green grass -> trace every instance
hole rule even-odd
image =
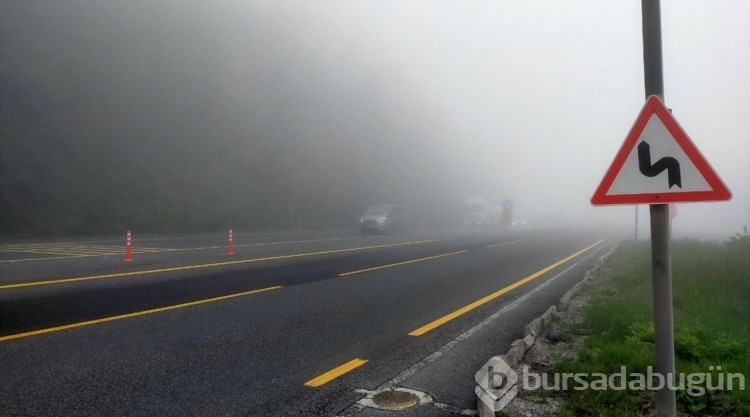
[[[707,392],[700,396],[692,396],[683,391],[678,392],[678,409],[684,413],[696,416],[750,416],[750,320],[750,237],[746,234],[737,236],[724,243],[681,240],[672,242],[673,292],[676,367],[677,373],[709,372],[709,366],[721,366],[721,372],[740,373],[745,376],[745,390]],[[654,365],[650,243],[646,242],[631,242],[622,245],[607,263],[614,275],[594,291],[581,331],[591,334],[575,361],[563,361],[554,366],[553,373],[616,373],[625,365],[628,373],[646,373],[647,367]],[[567,403],[558,416],[645,416],[655,405],[655,394],[649,391],[615,390],[598,391],[566,391]],[[714,385],[718,375],[714,372]]]

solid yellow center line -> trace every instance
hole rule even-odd
[[[506,245],[523,241],[523,239],[518,239],[520,240],[516,240],[505,242],[503,242],[486,246],[484,247],[487,248],[492,248]]]
[[[530,275],[474,302],[421,327],[409,333],[410,336],[421,336],[432,330],[493,300],[541,276],[559,266],[567,262],[588,251],[603,242],[603,239],[593,244]]]
[[[356,358],[346,363],[323,374],[304,383],[305,386],[312,387],[319,387],[363,365],[369,361],[367,360]]]
[[[273,286],[244,292],[195,301],[169,306],[114,316],[59,326],[0,337],[0,342],[8,341],[16,339],[71,329],[86,326],[135,317],[188,307],[214,302],[240,297],[263,292],[283,288],[282,286]]]
[[[191,265],[177,267],[156,269],[98,275],[41,281],[24,282],[2,285],[0,285],[0,290],[34,286],[58,284],[100,279],[116,278],[121,277],[171,272],[199,269],[266,261],[278,260],[348,252],[380,248],[420,244],[439,241],[440,239],[427,240],[406,242],[333,250],[304,253],[274,256],[233,261],[229,261],[205,264]]]
[[[367,272],[388,268],[414,263],[454,255],[467,252],[467,250],[459,251],[448,253],[422,258],[405,261],[396,263],[379,266],[365,269],[342,273],[338,274],[339,277],[344,277]]]

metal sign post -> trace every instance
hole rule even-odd
[[[656,391],[658,417],[676,417],[676,392],[670,388],[674,383],[675,368],[673,330],[672,287],[669,213],[667,204],[652,204],[650,209],[652,262],[653,307],[654,311],[655,371],[664,377],[665,385]],[[645,98],[655,94],[664,100],[660,11],[660,0],[642,0],[642,21]]]
[[[660,12],[660,0],[642,0],[642,20],[645,88],[646,102],[624,142],[591,199],[592,205],[636,204],[644,204],[648,204],[650,208],[652,264],[653,305],[655,329],[655,371],[661,378],[656,384],[657,410],[659,417],[676,417],[675,371],[670,248],[670,212],[668,203],[730,200],[732,194],[681,127],[663,102],[663,87]]]
[[[651,232],[653,307],[654,313],[655,369],[656,373],[664,377],[664,386],[656,391],[658,417],[676,417],[676,392],[670,387],[674,387],[675,364],[674,353],[671,258],[670,241],[670,223],[668,205],[664,204],[650,205]]]

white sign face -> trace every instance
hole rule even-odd
[[[652,114],[635,146],[628,156],[623,166],[610,187],[609,194],[664,193],[694,191],[711,191],[712,189],[687,155],[677,143],[656,114]],[[652,176],[644,175],[640,168],[641,163],[649,174],[649,169],[656,175]],[[661,165],[657,166],[661,160]]]
[[[731,194],[718,176],[676,121],[659,97],[651,96],[647,100],[637,119],[591,200],[593,205],[632,204],[663,204],[675,202],[710,201],[730,200]]]

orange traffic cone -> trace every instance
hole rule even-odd
[[[227,255],[234,255],[233,240],[233,230],[229,228],[228,247]]]
[[[127,233],[126,241],[126,245],[125,262],[130,262],[134,259],[132,259],[131,237],[131,231],[128,230]]]

